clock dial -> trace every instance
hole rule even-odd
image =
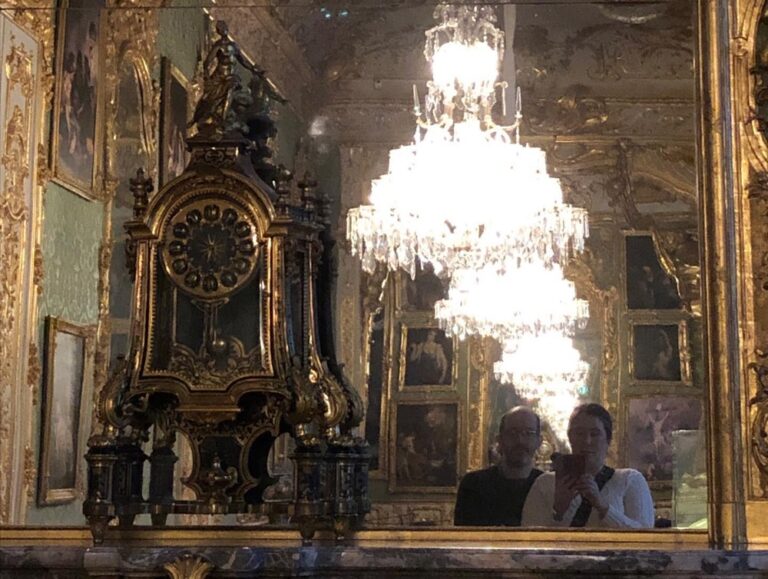
[[[162,252],[163,265],[168,275],[182,290],[199,298],[210,299],[220,298],[241,288],[251,277],[255,269],[258,251],[258,239],[255,225],[245,211],[228,201],[221,199],[208,199],[183,205],[175,214],[166,227]]]

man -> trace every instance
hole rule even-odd
[[[539,417],[529,408],[522,406],[517,406],[506,413],[502,418],[497,438],[501,460],[499,464],[486,469],[466,474],[460,484],[455,508],[454,525],[520,526],[523,507],[530,488],[542,471],[534,468],[534,456],[542,441]]]

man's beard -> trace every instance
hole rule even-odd
[[[504,456],[503,459],[506,464],[511,467],[521,467],[529,464],[532,459],[528,455],[528,454],[521,450]]]

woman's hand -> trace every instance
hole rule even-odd
[[[602,520],[608,509],[608,503],[601,497],[600,492],[594,477],[584,474],[573,481],[572,486],[575,492],[581,495],[583,499],[587,500],[592,504],[593,508],[597,510]]]
[[[561,518],[570,505],[573,499],[577,494],[574,484],[576,482],[574,478],[568,475],[561,475],[557,474],[555,480],[555,491],[553,508],[556,518]]]

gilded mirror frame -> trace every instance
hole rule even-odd
[[[709,493],[709,528],[708,532],[675,530],[657,533],[663,542],[673,535],[689,544],[698,543],[706,536],[712,546],[737,547],[746,545],[746,508],[741,481],[750,445],[742,417],[748,401],[741,385],[748,383],[740,326],[751,308],[744,299],[746,280],[744,261],[727,261],[750,251],[733,234],[736,215],[747,195],[732,197],[732,190],[726,187],[725,174],[733,171],[727,165],[732,156],[733,142],[723,141],[723,135],[729,128],[722,113],[738,106],[723,75],[727,75],[729,37],[723,23],[727,22],[731,4],[726,0],[700,1],[696,4],[695,51],[697,184],[700,205],[699,216],[700,254],[702,258],[702,312],[705,323],[704,340],[705,359],[709,359],[704,385],[707,421]],[[623,532],[613,538],[603,531],[590,531],[595,541],[629,544],[638,538],[635,532]],[[502,534],[522,538],[547,536],[555,540],[557,533],[547,535],[547,531],[494,531],[492,535]],[[683,382],[686,392],[692,389],[689,364],[685,363]],[[430,530],[430,536],[454,536],[449,530]],[[602,296],[617,307],[618,296]],[[735,436],[733,425],[739,425],[740,436]],[[728,304],[736,306],[735,315],[727,309]],[[732,460],[734,449],[738,449],[736,460]],[[739,47],[751,45],[742,40]]]
[[[695,57],[697,136],[697,174],[699,183],[702,280],[702,311],[705,323],[704,349],[707,362],[707,439],[710,525],[708,532],[673,531],[621,532],[591,531],[577,534],[569,543],[589,549],[620,546],[626,548],[733,548],[754,547],[768,543],[768,501],[759,494],[759,470],[751,455],[752,443],[750,421],[759,409],[750,402],[756,389],[748,365],[756,360],[755,347],[764,346],[768,331],[765,322],[757,322],[756,312],[763,301],[754,294],[752,257],[763,249],[748,236],[762,231],[761,217],[750,212],[750,187],[754,185],[753,169],[768,170],[768,150],[749,122],[752,82],[749,69],[754,61],[754,45],[757,23],[764,4],[763,0],[698,0]],[[358,541],[421,542],[453,542],[497,545],[534,546],[561,544],[563,532],[524,530],[507,531],[428,529],[361,531]],[[254,544],[253,529],[218,529],[214,532],[142,529],[133,531],[115,530],[114,540],[161,542],[179,540],[201,543]],[[31,543],[59,538],[89,543],[87,529],[69,531],[30,529],[16,532],[14,538]],[[263,531],[258,538],[296,540],[296,531]]]

